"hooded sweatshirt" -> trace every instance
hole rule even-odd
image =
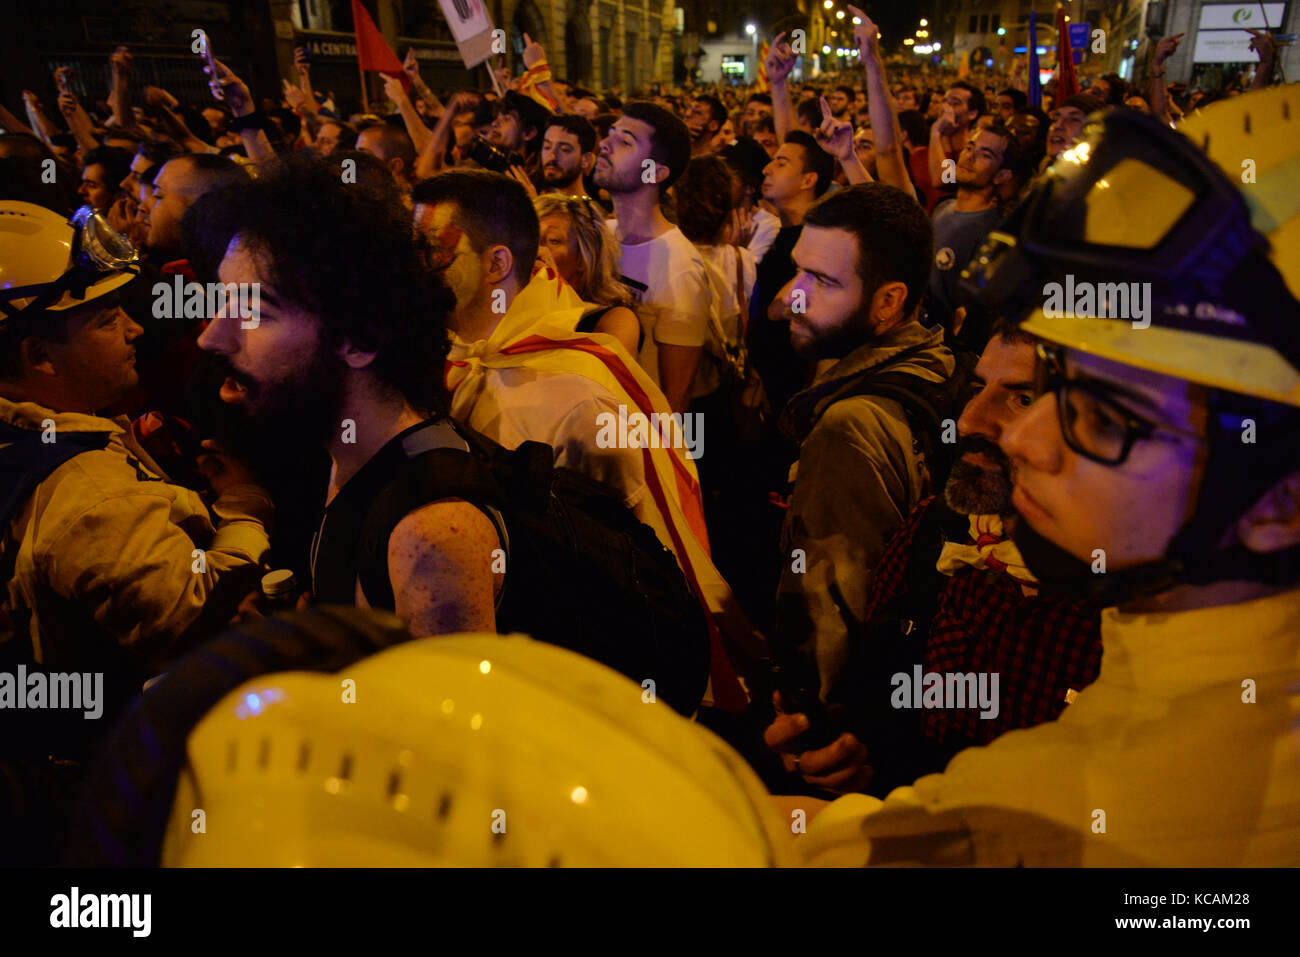
[[[900,403],[871,394],[834,399],[856,379],[879,372],[907,372],[932,382],[944,382],[954,371],[954,357],[942,343],[942,334],[911,321],[862,345],[819,375],[810,387],[794,395],[781,416],[781,429],[802,445],[792,473],[794,487],[782,533],[782,573],[778,591],[778,634],[781,644],[816,662],[821,696],[826,698],[847,661],[850,623],[865,621],[869,575],[904,519],[930,490],[929,471]]]

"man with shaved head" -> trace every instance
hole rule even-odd
[[[145,213],[143,221],[148,230],[146,249],[149,259],[158,267],[181,258],[181,220],[187,210],[204,194],[222,185],[230,178],[243,175],[239,168],[225,156],[214,154],[184,154],[167,161],[154,179],[154,204]]]
[[[379,124],[365,128],[357,137],[355,149],[375,155],[388,166],[404,192],[409,192],[414,183],[414,170],[416,158],[416,152],[410,136],[403,130],[387,124]]]

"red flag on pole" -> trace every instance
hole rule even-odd
[[[400,61],[385,40],[367,10],[359,0],[351,0],[358,59],[359,65],[362,70],[378,72],[401,79],[405,89],[409,84],[409,77],[405,74]]]
[[[1075,72],[1073,58],[1064,8],[1057,8],[1056,23],[1058,34],[1058,50],[1057,91],[1055,104],[1059,105],[1066,99],[1077,94],[1079,89]]]

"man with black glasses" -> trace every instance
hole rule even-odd
[[[1036,404],[999,439],[1015,471],[1013,502],[1021,517],[1013,539],[1039,580],[1104,599],[1101,672],[1057,721],[958,754],[944,771],[892,792],[883,803],[859,795],[841,799],[816,820],[804,847],[818,863],[913,861],[941,864],[1139,866],[1279,866],[1296,863],[1300,839],[1300,777],[1293,701],[1300,668],[1300,306],[1293,229],[1296,213],[1266,199],[1249,208],[1232,181],[1240,156],[1282,137],[1283,116],[1300,108],[1300,96],[1284,88],[1216,104],[1174,133],[1140,114],[1119,110],[1096,123],[1073,159],[1064,158],[977,256],[970,270],[983,295],[1039,338]],[[1151,319],[1048,311],[1035,290],[1062,278],[1150,283]],[[1145,215],[1116,255],[1114,222],[1140,203]],[[1293,144],[1259,172],[1261,185],[1279,184],[1296,152]]]

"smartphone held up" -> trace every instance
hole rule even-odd
[[[205,71],[208,75],[209,88],[215,99],[224,101],[225,95],[220,83],[220,73],[215,57],[212,52],[211,43],[206,32],[199,30],[196,38],[198,55],[205,61]]]

